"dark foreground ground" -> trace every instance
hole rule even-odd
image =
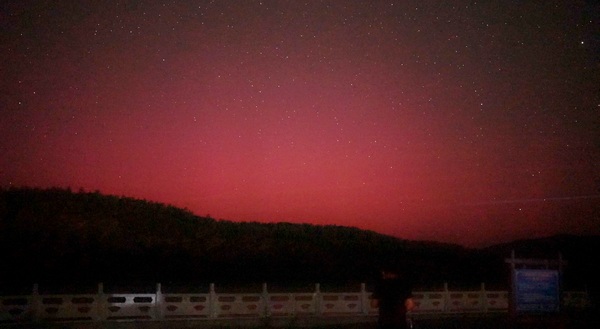
[[[0,324],[0,328],[21,329],[133,329],[247,329],[265,329],[276,328],[293,329],[297,328],[310,329],[376,329],[375,320],[371,318],[321,319],[314,318],[310,319],[289,319],[274,321],[266,323],[262,320],[224,320],[220,322],[212,321],[151,321],[129,322],[84,322],[74,323]],[[487,315],[468,315],[416,317],[413,321],[413,329],[565,329],[600,329],[600,315],[590,312],[577,314],[534,316],[511,318],[505,314]]]

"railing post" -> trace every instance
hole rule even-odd
[[[33,285],[32,292],[31,313],[33,322],[36,322],[41,320],[42,308],[42,302],[41,298],[39,294],[39,285],[36,283]]]
[[[368,293],[366,290],[366,285],[365,283],[361,283],[361,291],[362,307],[362,311],[363,315],[368,315],[369,313],[370,307],[370,303]]]
[[[105,319],[106,318],[104,314],[105,308],[105,304],[106,300],[105,299],[103,283],[101,281],[98,285],[97,298],[96,309],[97,313],[95,321],[101,321]]]
[[[449,308],[450,296],[448,288],[448,283],[446,282],[444,282],[444,305],[443,312],[446,313],[447,313]]]
[[[482,282],[481,285],[481,293],[480,300],[482,307],[483,314],[488,312],[488,303],[487,294],[485,286],[485,283]]]
[[[267,286],[267,283],[263,283],[262,286],[262,297],[261,295],[264,304],[263,305],[263,312],[262,316],[265,317],[269,317],[271,316],[270,312],[269,297]]]
[[[322,308],[321,310],[322,304],[322,295],[320,289],[320,283],[316,283],[315,286],[314,301],[315,299],[315,311],[317,316],[321,316],[322,314]]]
[[[217,304],[217,298],[215,290],[215,285],[214,283],[210,283],[209,288],[209,318],[216,318],[217,316],[217,312],[216,308]]]
[[[162,287],[161,283],[157,283],[156,285],[155,304],[155,314],[157,318],[157,319],[161,320],[163,319],[162,304]]]

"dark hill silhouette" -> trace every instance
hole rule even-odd
[[[440,288],[445,281],[453,287],[477,288],[480,282],[502,289],[508,288],[508,268],[504,261],[512,249],[526,249],[527,242],[497,246],[479,250],[466,248],[456,245],[423,241],[409,241],[352,227],[281,223],[242,223],[197,216],[186,210],[158,203],[85,191],[73,192],[68,189],[52,189],[13,188],[0,191],[0,274],[3,284],[13,283],[54,282],[69,284],[76,282],[231,282],[238,283],[275,282],[279,283],[334,282],[371,282],[381,264],[394,263],[413,279],[414,285],[424,289]],[[549,238],[544,251],[562,250],[565,258],[573,261],[573,267],[585,271],[578,262],[587,259],[577,252],[579,237]],[[581,239],[584,248],[598,247],[598,236]],[[586,273],[582,278],[592,280]],[[572,276],[576,281],[583,276]]]

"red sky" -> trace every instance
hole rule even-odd
[[[437,1],[210,1],[190,2],[130,1],[93,7],[74,1],[25,1],[2,6],[0,125],[0,186],[68,187],[146,199],[188,208],[197,214],[238,221],[289,222],[355,226],[408,239],[442,241],[474,246],[561,233],[600,234],[600,182],[598,6],[592,2],[530,1],[508,4],[504,1],[441,3]]]

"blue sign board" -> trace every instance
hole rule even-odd
[[[555,270],[535,269],[514,269],[515,306],[516,312],[558,312],[560,304],[559,285],[559,271]]]

